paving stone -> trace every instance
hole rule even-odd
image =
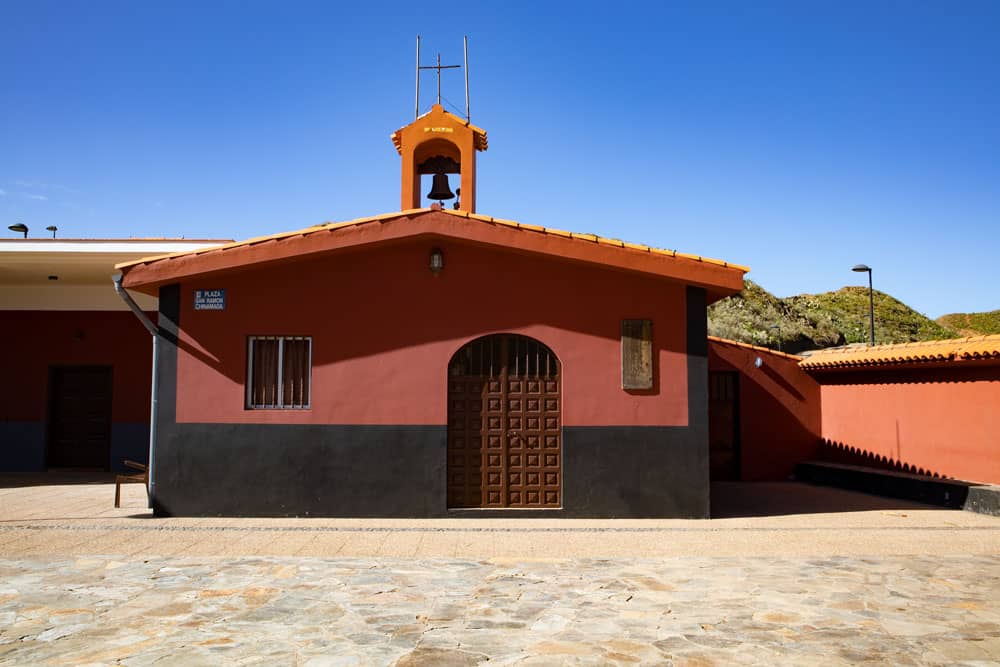
[[[786,664],[890,663],[933,664],[994,661],[1000,651],[1000,617],[996,597],[1000,558],[940,558],[902,557],[878,560],[748,559],[735,571],[728,560],[698,559],[571,561],[560,566],[523,564],[517,568],[465,561],[330,560],[287,558],[204,559],[158,558],[134,561],[111,558],[3,560],[3,656],[18,662],[75,657],[81,662],[124,659],[133,664],[151,664],[161,658],[192,664],[232,661],[298,660],[302,664],[374,664],[402,659],[401,664],[471,664],[487,658],[498,664],[532,663],[545,658],[580,664],[630,664],[671,659],[675,664],[782,662]],[[247,638],[293,636],[285,645],[267,649]],[[152,617],[170,627],[153,635],[138,632]],[[786,583],[795,576],[812,581],[811,591]],[[715,566],[720,577],[685,576],[693,570],[710,570]],[[844,568],[852,568],[863,576],[845,577]],[[58,655],[45,649],[59,643]]]
[[[454,650],[430,648],[417,648],[404,656],[396,663],[397,667],[472,667],[488,660],[486,655],[458,650]]]

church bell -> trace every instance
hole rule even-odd
[[[450,189],[447,174],[443,173],[434,173],[431,190],[426,197],[431,200],[441,201],[455,198],[454,194]]]

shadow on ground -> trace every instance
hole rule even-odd
[[[893,510],[930,510],[943,508],[930,505],[847,490],[798,482],[713,482],[711,486],[711,518],[757,517]],[[105,485],[109,486],[108,507],[112,505],[115,474],[101,471],[51,471],[46,473],[0,473],[0,489],[21,488],[46,486]],[[152,518],[151,513],[133,513],[129,518]]]
[[[878,496],[847,490],[795,482],[713,482],[711,486],[711,518],[724,518],[754,517],[872,511],[877,510],[938,510],[943,508],[900,499]]]
[[[45,472],[9,473],[0,473],[0,489],[7,488],[16,488],[42,486],[83,485],[94,484],[115,484],[115,473],[96,470],[54,470]]]

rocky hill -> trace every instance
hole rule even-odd
[[[936,320],[937,323],[947,328],[957,331],[962,335],[969,336],[979,335],[1000,334],[1000,309],[988,312],[974,313],[957,313],[944,315]]]
[[[709,334],[770,347],[788,352],[796,352],[867,341],[869,334],[869,303],[867,287],[845,287],[837,291],[818,294],[805,294],[784,298],[776,297],[748,279],[743,292],[709,306]],[[875,291],[874,298],[877,343],[892,343],[951,338],[961,335],[957,330],[934,321],[915,311],[890,295]]]

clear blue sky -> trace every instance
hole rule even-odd
[[[399,161],[388,134],[412,120],[414,37],[421,33],[427,63],[440,51],[445,62],[461,62],[463,34],[470,36],[472,120],[489,131],[490,151],[479,155],[479,213],[622,238],[751,265],[753,279],[779,295],[830,290],[866,280],[849,269],[859,261],[874,266],[875,285],[929,315],[1000,308],[1000,2],[538,3],[78,2],[0,2],[0,230],[23,220],[36,234],[55,223],[65,237],[169,236],[242,238],[399,209]],[[465,98],[461,73],[445,73],[444,96],[461,107]],[[431,105],[434,76],[424,75],[422,108]]]

